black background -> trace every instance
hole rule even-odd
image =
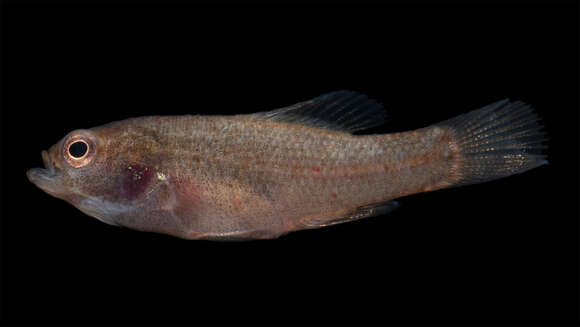
[[[233,5],[225,2],[217,5],[3,5],[2,208],[2,322],[36,324],[272,324],[346,324],[574,324],[578,318],[578,3],[481,5],[427,4],[415,2],[408,5]],[[520,175],[488,183],[401,198],[401,207],[390,215],[322,229],[293,233],[276,240],[230,243],[184,240],[108,226],[47,195],[26,180],[25,170],[42,165],[40,151],[50,147],[71,130],[90,127],[129,117],[156,114],[216,114],[245,113],[273,109],[343,88],[362,92],[386,105],[392,122],[376,132],[402,131],[422,127],[507,97],[531,103],[544,118],[549,141],[549,165]]]

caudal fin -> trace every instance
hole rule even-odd
[[[506,99],[440,123],[436,126],[449,127],[454,133],[453,143],[458,153],[456,172],[458,179],[454,186],[466,185],[485,182],[524,172],[548,163],[546,156],[542,154],[542,149],[547,148],[542,143],[546,141],[539,118],[530,106],[520,101],[512,102]]]

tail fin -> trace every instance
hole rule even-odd
[[[546,141],[540,122],[540,118],[535,114],[530,106],[520,101],[512,102],[506,99],[440,123],[436,125],[450,128],[453,132],[456,149],[459,155],[456,174],[460,177],[454,186],[474,184],[489,181],[524,172],[548,163],[546,156],[542,154],[542,149],[547,147],[541,144]]]

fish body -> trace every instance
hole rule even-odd
[[[447,121],[410,132],[379,135],[354,135],[350,132],[379,125],[384,121],[384,112],[379,104],[358,93],[341,91],[273,111],[247,115],[219,116],[157,116],[133,118],[90,129],[73,131],[43,154],[46,169],[31,169],[28,178],[45,192],[69,202],[85,213],[107,223],[144,231],[164,233],[187,239],[209,239],[220,240],[274,238],[292,231],[315,228],[385,213],[397,207],[393,199],[411,194],[486,181],[525,171],[547,162],[539,152],[543,138],[537,118],[524,103],[503,101]],[[81,149],[75,153],[73,147],[81,145]]]

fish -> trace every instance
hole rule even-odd
[[[45,167],[27,170],[27,178],[35,185],[50,195],[68,202],[84,213],[108,224],[141,231],[161,233],[185,239],[230,240],[274,239],[291,232],[322,227],[386,214],[398,207],[397,198],[423,192],[486,182],[525,172],[548,163],[544,150],[546,139],[540,118],[527,103],[506,99],[426,127],[410,131],[386,134],[354,134],[383,124],[387,118],[383,106],[365,95],[354,91],[336,91],[286,107],[270,111],[235,115],[215,115],[151,116],[131,118],[92,128],[74,130],[41,154]]]

